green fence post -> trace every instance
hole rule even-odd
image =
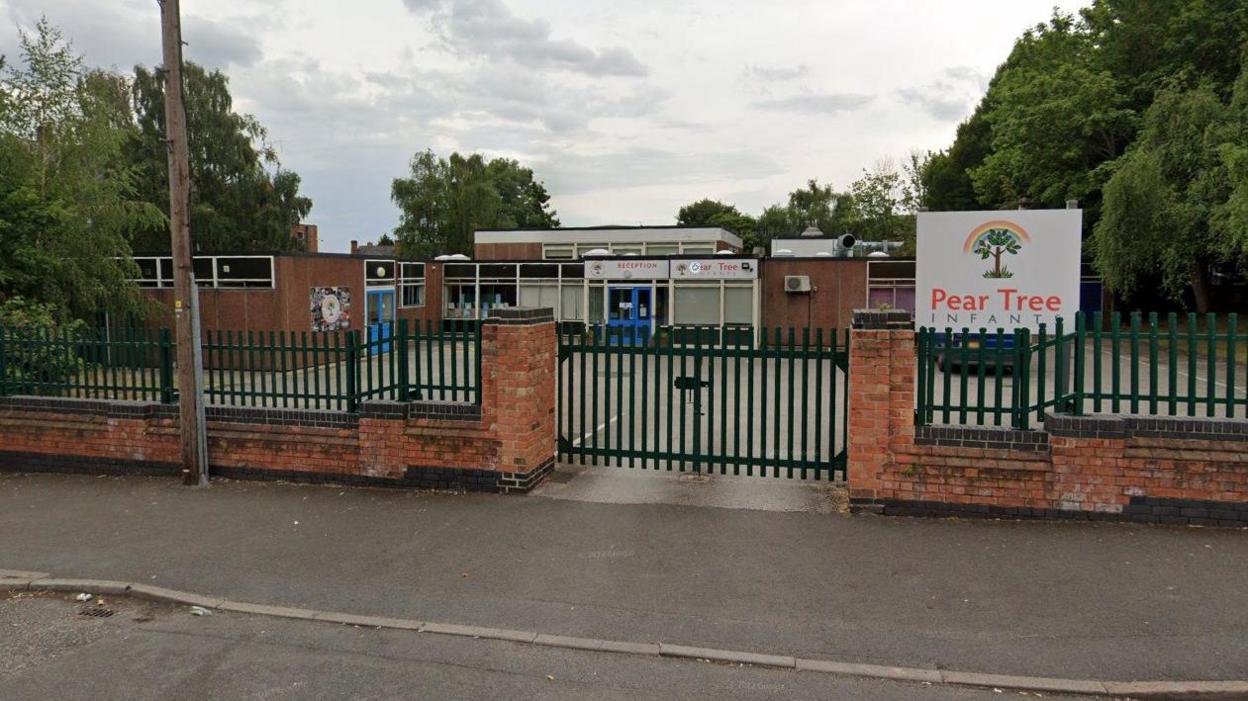
[[[6,344],[7,331],[2,327],[0,327],[0,396],[7,396],[8,379],[7,358]]]
[[[160,369],[161,403],[166,404],[171,404],[175,402],[175,394],[173,382],[173,366],[174,346],[171,331],[167,328],[161,328],[159,336],[160,358]]]
[[[358,408],[357,384],[359,369],[359,335],[357,331],[349,330],[346,335],[346,386],[347,412],[354,413]]]
[[[408,333],[407,319],[398,319],[398,336],[396,340],[397,359],[393,362],[397,362],[398,401],[403,402],[409,402]]]
[[[1078,416],[1083,414],[1083,407],[1085,384],[1086,320],[1083,312],[1076,312],[1076,336],[1074,366],[1074,378],[1073,415]]]

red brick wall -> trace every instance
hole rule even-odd
[[[555,326],[548,313],[534,316],[533,310],[509,310],[483,327],[481,405],[441,402],[366,402],[359,413],[220,407],[208,408],[209,470],[227,474],[290,477],[305,475],[347,481],[385,481],[437,486],[462,483],[453,471],[472,471],[471,480],[492,485],[503,477],[522,485],[551,467],[556,450],[555,405]],[[0,469],[75,469],[95,472],[132,471],[178,472],[179,456],[176,406],[84,400],[0,397]],[[440,471],[435,480],[422,474],[426,469]]]
[[[543,256],[542,244],[530,242],[518,242],[514,243],[480,243],[474,244],[474,260],[494,260],[517,261],[523,260],[540,261]]]
[[[852,324],[853,310],[862,308],[866,304],[867,292],[867,261],[863,259],[784,259],[768,258],[761,263],[761,322],[765,327],[800,328],[806,327],[847,328]],[[814,292],[809,293],[789,293],[784,290],[785,275],[809,275]]]
[[[848,449],[848,477],[851,501],[865,508],[869,505],[896,513],[965,512],[1006,515],[1060,517],[1071,515],[1128,517],[1136,520],[1248,526],[1248,495],[1248,421],[1219,419],[1205,420],[1112,416],[1047,418],[1047,432],[973,426],[914,426],[915,355],[914,332],[908,328],[854,329],[850,349],[851,380]]]

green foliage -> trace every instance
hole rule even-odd
[[[479,153],[465,157],[453,152],[447,160],[438,157],[431,151],[427,150],[411,158],[409,177],[393,179],[391,197],[401,211],[400,222],[394,231],[401,257],[426,258],[443,254],[462,253],[471,256],[474,231],[478,229],[541,228],[557,227],[559,222],[554,211],[549,208],[549,197],[542,182],[534,180],[533,172],[510,159],[495,159],[487,162]]]
[[[1176,300],[1191,290],[1198,309],[1209,305],[1208,278],[1212,265],[1241,262],[1248,223],[1248,121],[1245,50],[1248,46],[1248,6],[1240,0],[1096,0],[1077,17],[1058,13],[1048,22],[1023,34],[992,80],[987,94],[948,150],[932,155],[922,167],[923,204],[933,210],[1063,206],[1067,198],[1081,201],[1092,240],[1086,248],[1111,289],[1123,295],[1155,285]]]
[[[749,215],[741,212],[735,206],[707,198],[682,207],[677,214],[677,225],[682,226],[711,226],[725,228],[742,237],[744,249],[749,252],[753,247],[764,245],[757,236],[757,221]]]
[[[1234,183],[1232,173],[1237,161],[1235,154],[1246,146],[1243,113],[1238,113],[1209,87],[1186,90],[1176,87],[1163,90],[1145,115],[1145,126],[1137,144],[1120,161],[1106,188],[1104,215],[1093,232],[1092,247],[1095,262],[1112,290],[1124,294],[1132,293],[1143,280],[1158,280],[1163,291],[1176,300],[1190,287],[1198,310],[1205,311],[1210,305],[1208,272],[1210,264],[1240,261],[1247,249],[1242,229],[1237,230],[1232,221]]]
[[[34,384],[58,384],[77,374],[84,363],[78,356],[63,352],[63,347],[55,344],[20,342],[32,339],[74,338],[85,331],[86,325],[81,320],[63,321],[54,305],[31,301],[21,297],[11,297],[0,303],[0,338],[3,373],[0,377],[0,395],[8,393],[28,393],[24,388]]]
[[[125,233],[135,227],[162,220],[159,211],[137,197],[132,170],[122,152],[132,133],[124,82],[107,73],[86,70],[81,60],[51,25],[41,20],[33,36],[21,34],[22,54],[20,64],[6,67],[0,78],[0,90],[5,108],[0,114],[0,302],[18,297],[45,306],[56,319],[80,318],[106,311],[126,313],[142,310],[136,288],[129,280],[134,272]]]
[[[185,63],[183,74],[191,173],[190,226],[196,251],[261,251],[288,250],[297,246],[289,231],[311,212],[312,200],[299,194],[300,176],[282,168],[274,150],[266,143],[267,131],[252,115],[234,113],[227,77],[219,71],[209,72],[192,63]],[[167,215],[169,204],[164,92],[165,76],[163,70],[136,67],[133,88],[133,107],[138,128],[127,150],[138,175],[139,192],[145,201],[154,203]],[[169,250],[168,226],[153,226],[132,231],[134,250],[163,254]]]

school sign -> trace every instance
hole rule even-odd
[[[1079,307],[1082,210],[1062,210],[1027,210],[988,212],[923,212],[918,214],[915,319],[916,326],[1014,330],[1024,328],[1036,331],[1042,322],[1051,329],[1058,317],[1072,320]]]

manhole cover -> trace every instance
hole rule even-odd
[[[88,617],[105,618],[113,616],[116,611],[106,608],[97,606],[84,608],[79,611],[79,615]]]

